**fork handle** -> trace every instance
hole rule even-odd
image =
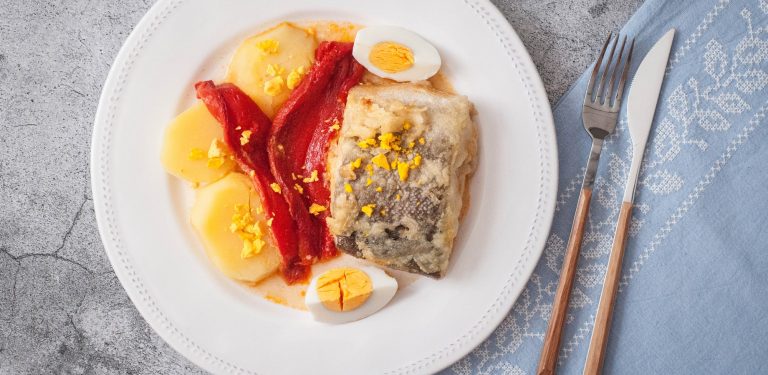
[[[621,208],[605,278],[596,316],[583,375],[600,375],[605,356],[605,351],[608,338],[616,295],[620,279],[622,264],[631,216],[633,202],[623,202]]]
[[[576,272],[578,259],[592,194],[592,186],[584,186],[581,190],[578,201],[569,239],[563,262],[561,273],[543,346],[538,367],[537,374],[542,375],[549,375],[554,373],[556,367],[563,326],[564,324],[574,277]]]

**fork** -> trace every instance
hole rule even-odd
[[[624,53],[628,37],[623,37],[616,61],[614,55],[621,36],[610,33],[594,66],[583,104],[582,116],[584,127],[592,139],[592,144],[565,254],[562,269],[540,358],[537,374],[542,375],[554,374],[556,367],[561,338],[583,236],[591,199],[593,186],[604,139],[615,130],[622,97],[629,70],[635,40],[631,40],[628,53]],[[624,54],[627,58],[617,85],[616,81],[618,72],[621,67]],[[602,63],[609,45],[611,45],[609,56],[600,75]],[[610,75],[610,80],[605,84]]]

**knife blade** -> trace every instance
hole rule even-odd
[[[635,74],[628,94],[627,111],[628,125],[633,151],[633,156],[623,200],[625,202],[632,202],[643,154],[649,135],[657,105],[676,29],[669,29],[654,45],[642,60]]]

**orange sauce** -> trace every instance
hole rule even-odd
[[[444,92],[452,94],[456,94],[453,86],[447,77],[441,69],[440,71],[432,77],[428,79],[434,89]]]

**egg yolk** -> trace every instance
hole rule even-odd
[[[319,276],[316,286],[318,296],[322,304],[329,310],[338,312],[354,310],[359,307],[368,299],[373,290],[371,278],[361,270],[353,268],[339,268],[330,270]]]
[[[408,46],[393,42],[380,42],[373,47],[369,55],[370,62],[376,67],[387,73],[396,73],[404,71],[410,68],[414,65],[414,57],[413,52]]]

